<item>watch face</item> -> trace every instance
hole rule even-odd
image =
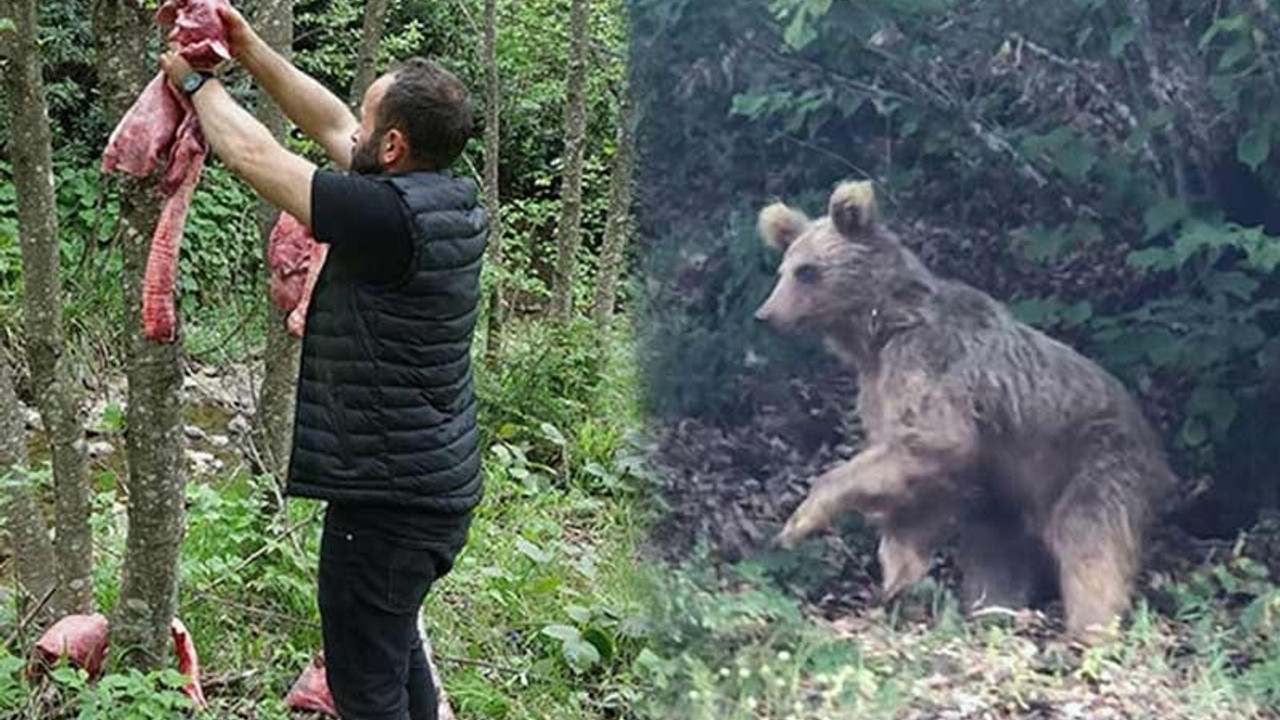
[[[193,72],[185,77],[183,81],[183,89],[188,93],[190,93],[197,89],[201,83],[203,78],[199,73]]]

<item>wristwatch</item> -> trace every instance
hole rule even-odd
[[[181,89],[188,95],[194,94],[209,79],[215,76],[211,73],[196,71],[192,71],[184,77],[181,83]]]

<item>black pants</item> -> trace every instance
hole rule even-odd
[[[363,507],[357,512],[331,505],[326,513],[320,553],[318,598],[322,625],[327,680],[341,720],[436,720],[438,701],[417,628],[418,615],[431,585],[450,571],[455,557],[466,542],[471,516],[442,518],[425,529],[422,522],[415,522],[412,534],[399,534],[394,511],[387,512],[388,522],[374,522],[378,515]]]

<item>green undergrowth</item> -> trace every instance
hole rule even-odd
[[[696,558],[663,574],[654,598],[655,649],[664,659],[655,666],[655,684],[667,717],[700,720],[871,718],[1172,718],[1220,719],[1278,717],[1280,706],[1280,591],[1262,566],[1244,557],[1207,567],[1181,578],[1153,577],[1115,639],[1086,648],[1063,642],[1057,623],[1033,613],[964,619],[949,590],[928,582],[891,608],[870,608],[837,621],[815,617],[771,579],[765,567],[752,561],[716,570],[708,557]]]
[[[563,329],[540,324],[515,325],[500,363],[476,368],[485,437],[486,494],[454,571],[435,586],[425,605],[424,622],[455,711],[464,718],[635,718],[652,651],[638,552],[648,512],[637,489],[643,470],[630,437],[637,424],[630,338],[621,330],[604,339],[586,322]],[[204,718],[287,718],[282,698],[321,646],[315,598],[315,572],[323,505],[293,500],[280,510],[271,479],[238,471],[187,487],[187,530],[182,548],[179,616],[195,638],[211,708]],[[57,668],[48,680],[33,686],[22,677],[21,642],[0,650],[0,717],[136,718],[180,716],[187,702],[178,690],[183,680],[171,670],[148,674],[124,671],[109,663],[107,676],[91,684],[74,668]],[[116,600],[127,525],[113,474],[98,478],[95,514],[97,602],[108,613]]]

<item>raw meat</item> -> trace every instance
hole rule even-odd
[[[37,642],[35,655],[36,669],[55,665],[64,655],[72,665],[84,669],[91,678],[96,678],[100,673],[107,649],[109,624],[107,618],[100,614],[87,615],[71,615],[63,618],[49,627]]]
[[[302,672],[286,695],[285,701],[288,708],[322,713],[332,717],[338,717],[327,681],[327,677],[324,666],[323,653],[318,653],[309,666]]]
[[[90,679],[97,679],[100,675],[109,645],[109,620],[101,614],[87,615],[71,615],[63,618],[46,630],[37,643],[30,675],[36,675],[57,664],[65,656],[71,665],[85,670]],[[200,672],[198,658],[193,640],[183,623],[176,617],[171,620],[171,634],[179,664],[178,670],[192,680],[183,690],[198,708],[207,709],[207,703],[200,685]]]
[[[286,704],[290,709],[311,711],[337,717],[327,677],[322,650],[295,681],[285,699]],[[417,626],[438,700],[438,720],[457,720],[445,691],[435,663],[432,648],[424,629],[421,616],[419,617]]]
[[[287,326],[290,332],[299,337],[304,334],[307,309],[314,287],[327,256],[329,245],[316,241],[307,228],[290,214],[282,212],[270,235],[269,246],[269,262],[271,273],[271,292],[273,300],[281,310],[288,313]]]
[[[103,156],[103,172],[123,172],[140,177],[149,177],[165,160],[165,170],[156,190],[165,202],[152,241],[143,290],[143,318],[146,337],[155,342],[173,342],[176,338],[176,318],[174,302],[179,251],[186,214],[208,152],[208,146],[188,96],[172,88],[162,72],[156,75],[113,131]],[[197,70],[208,71],[230,58],[226,32],[215,10],[219,5],[228,5],[227,0],[167,0],[154,15],[157,22],[170,29],[169,40],[180,43],[179,53]]]

